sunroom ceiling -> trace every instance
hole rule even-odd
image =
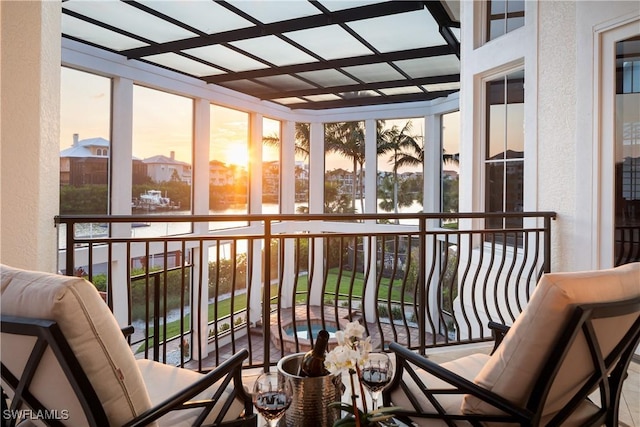
[[[141,60],[294,109],[321,109],[431,100],[459,91],[459,21],[456,2],[424,1],[378,1],[348,0],[290,1],[270,0],[254,1],[170,0],[102,1],[68,0],[62,3],[62,36],[118,53],[132,60]]]

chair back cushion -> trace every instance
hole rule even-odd
[[[111,425],[120,426],[151,407],[151,402],[133,355],[114,317],[94,286],[82,278],[22,270],[0,265],[1,289],[1,314],[15,316],[53,320],[57,323],[97,394]],[[43,386],[35,388],[43,394],[37,397],[44,403],[65,401],[64,393],[70,393],[70,388],[60,386],[61,372],[53,360],[46,362],[44,372],[38,372],[34,381],[40,381]],[[2,345],[2,362],[7,364],[10,359],[17,359],[17,347]],[[69,425],[83,425],[86,421],[83,414],[72,413],[68,405],[60,408],[69,411]],[[70,403],[74,396],[67,396]]]
[[[640,296],[640,263],[634,263],[611,269],[585,272],[547,274],[542,277],[527,306],[514,323],[504,340],[473,381],[479,385],[498,394],[515,403],[524,406],[528,399],[545,362],[568,322],[572,311],[571,305],[625,300]],[[542,415],[552,414],[563,408],[594,369],[583,337],[579,337],[572,344],[550,389]],[[595,327],[603,353],[605,357],[629,329],[636,318],[629,316],[622,318],[607,319]],[[462,409],[463,413],[486,414],[495,414],[498,410],[470,394],[463,398]]]

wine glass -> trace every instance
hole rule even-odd
[[[370,353],[368,357],[360,371],[360,379],[367,389],[368,389],[372,399],[373,410],[377,409],[378,400],[380,393],[389,383],[392,377],[392,364],[389,356],[385,353]]]
[[[291,385],[287,379],[276,372],[268,372],[260,375],[255,382],[251,395],[253,403],[258,412],[267,420],[268,427],[276,427],[279,421],[292,402],[292,390]]]

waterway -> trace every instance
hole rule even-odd
[[[140,238],[187,234],[191,232],[192,226],[191,222],[177,223],[157,223],[137,223],[132,226],[131,232],[131,236]],[[76,237],[83,238],[98,238],[107,236],[108,228],[103,224],[87,223],[76,225]],[[247,222],[237,221],[216,221],[210,223],[210,230],[217,230],[226,229],[243,226]],[[221,211],[209,211],[210,215],[247,215],[246,207],[239,207],[231,208]],[[262,213],[267,214],[275,214],[279,213],[279,205],[275,203],[266,203],[262,205]],[[66,225],[60,225],[58,231],[59,239],[58,246],[60,250],[65,248]],[[399,213],[415,213],[422,211],[422,207],[419,203],[415,202],[412,206],[400,209]],[[189,215],[191,211],[168,211],[166,212],[159,212],[156,214]],[[305,203],[296,203],[295,208],[308,205]],[[357,209],[359,209],[361,203],[357,202]],[[236,251],[241,252],[241,248],[239,246]]]

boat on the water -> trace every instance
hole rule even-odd
[[[178,209],[181,205],[178,203],[172,202],[166,193],[163,197],[161,190],[148,190],[132,201],[132,209],[149,210],[161,210]]]

